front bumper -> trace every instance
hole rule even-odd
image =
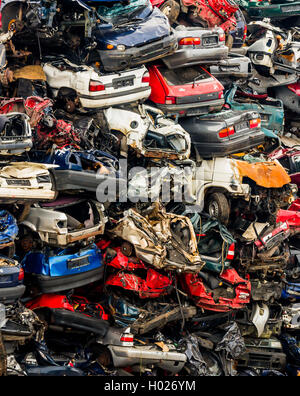
[[[180,116],[193,116],[206,114],[213,111],[221,111],[224,104],[224,99],[219,99],[217,100],[200,102],[184,104],[174,105],[157,104],[155,105],[167,115],[177,114]]]
[[[178,47],[178,43],[176,38],[174,34],[170,35],[158,41],[153,42],[139,47],[129,48],[124,51],[114,50],[98,50],[98,51],[102,65],[106,71],[117,71],[126,69],[158,59],[171,54],[175,52]]]
[[[169,69],[195,65],[196,65],[202,62],[206,64],[210,62],[213,62],[221,60],[226,59],[228,55],[228,47],[221,47],[217,48],[213,48],[191,49],[180,49],[176,51],[173,55],[167,56],[162,59]]]
[[[48,200],[54,200],[56,196],[56,191],[39,188],[41,189],[35,188],[14,188],[0,187],[0,202],[8,204],[9,203],[23,203]]]

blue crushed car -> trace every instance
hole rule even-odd
[[[94,61],[98,60],[106,71],[113,71],[122,70],[152,61],[174,53],[178,47],[178,41],[169,23],[168,19],[157,7],[153,7],[149,0],[131,0],[129,5],[117,3],[112,6],[100,6],[97,10],[102,22],[93,31],[97,45],[95,55],[92,57]]]
[[[24,284],[24,272],[21,266],[17,261],[4,256],[0,256],[0,302],[6,304],[11,304],[17,301],[25,292],[26,288]]]
[[[103,269],[102,256],[101,252],[94,243],[83,249],[77,246],[73,248],[69,247],[65,249],[52,249],[46,247],[40,251],[32,251],[26,254],[21,263],[25,273],[25,283],[29,284],[33,284],[43,293],[55,293],[60,291],[67,290],[82,286],[96,281],[102,278],[103,274]]]

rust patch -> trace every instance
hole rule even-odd
[[[270,162],[264,162],[250,163],[243,161],[236,160],[235,163],[240,175],[241,179],[244,177],[248,177],[257,183],[256,184],[262,187],[269,188],[280,188],[287,184],[291,183],[291,178],[282,166],[278,163],[274,161]]]

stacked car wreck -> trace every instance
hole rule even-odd
[[[64,0],[20,1],[1,0],[0,64],[0,376],[297,376],[300,372],[299,307],[300,275],[299,119],[300,34],[298,25],[299,2],[257,2],[253,1],[135,0]],[[279,12],[282,18],[272,19]]]

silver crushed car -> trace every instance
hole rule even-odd
[[[221,60],[226,59],[228,55],[228,48],[225,44],[225,35],[223,29],[216,27],[212,29],[197,27],[187,27],[180,24],[174,31],[178,41],[178,50],[173,54],[162,58],[162,60],[166,65],[170,69],[203,63],[207,64],[211,62],[215,62]]]

